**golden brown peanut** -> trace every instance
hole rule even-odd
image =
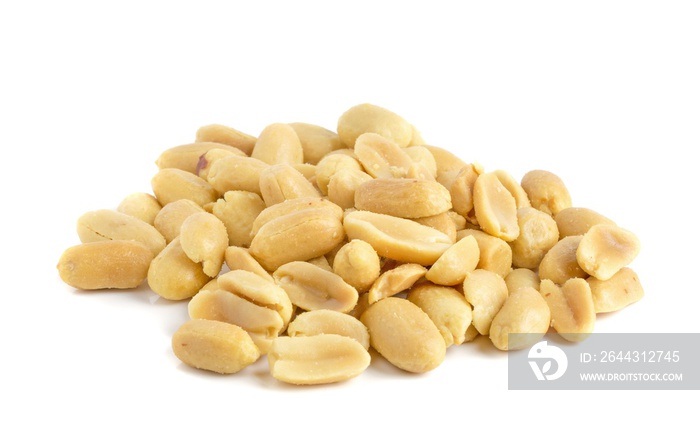
[[[364,211],[352,211],[345,216],[343,225],[349,239],[360,239],[369,243],[377,252],[381,256],[404,262],[431,265],[450,247],[452,243],[447,235],[429,227],[404,218],[400,218],[387,215]]]
[[[304,155],[302,145],[299,138],[293,128],[287,124],[280,123],[276,123],[266,126],[258,137],[250,156],[271,165],[276,164],[300,164],[304,162]]]
[[[154,194],[160,203],[163,205],[182,199],[189,199],[201,206],[217,199],[218,195],[217,191],[206,181],[202,179],[195,174],[175,168],[165,168],[156,173],[151,180],[151,184]]]
[[[368,301],[370,305],[387,297],[393,296],[412,287],[417,281],[424,277],[427,270],[425,267],[414,263],[407,263],[388,270],[382,273],[373,284],[369,291]]]
[[[268,207],[291,199],[304,198],[320,198],[321,194],[301,173],[288,164],[276,164],[267,168],[260,173],[260,187],[261,195],[265,203]]]
[[[219,273],[223,264],[225,250],[228,246],[228,236],[224,224],[215,216],[206,212],[192,214],[184,221],[181,227],[180,238],[180,243],[183,250],[190,259],[197,263],[202,263],[204,273],[211,277],[216,277]]]
[[[172,349],[177,358],[189,366],[224,374],[236,373],[256,361],[260,356],[260,352],[246,331],[237,326],[223,322],[198,319],[186,322],[176,331],[172,338]]]
[[[475,214],[481,228],[487,233],[507,241],[513,241],[518,237],[520,230],[518,225],[517,210],[515,200],[508,190],[501,183],[495,173],[485,173],[478,176],[474,185],[473,197]]]
[[[453,243],[456,242],[456,238],[457,230],[455,222],[450,215],[450,211],[435,215],[412,219],[417,223],[428,226],[441,232],[448,236]]]
[[[644,293],[643,289],[636,273],[630,268],[624,267],[608,280],[600,280],[591,276],[587,280],[590,286],[596,313],[603,313],[616,311],[625,307],[639,300],[643,297]]]
[[[522,287],[531,287],[539,290],[541,281],[537,273],[531,269],[523,268],[515,268],[505,278],[506,285],[509,292],[509,294]]]
[[[404,178],[415,172],[413,160],[394,142],[380,135],[372,133],[369,133],[360,135],[357,139],[354,149],[354,153],[368,174],[375,178]]]
[[[371,359],[369,353],[355,339],[335,334],[321,334],[313,336],[281,337],[275,339],[268,353],[268,361],[271,375],[278,380],[287,383],[300,385],[323,384],[334,383],[349,380],[359,375],[369,366]]]
[[[233,128],[218,124],[212,124],[200,127],[196,133],[196,142],[213,142],[225,144],[239,149],[247,155],[250,155],[256,142],[256,137],[244,133]]]
[[[551,215],[555,215],[562,210],[571,207],[571,198],[567,188],[561,179],[553,173],[543,170],[533,170],[525,174],[521,181],[521,185],[527,194],[532,207]]]
[[[254,236],[250,246],[250,253],[267,271],[273,271],[282,265],[291,261],[299,261],[311,259],[324,254],[334,248],[344,240],[345,234],[342,223],[334,213],[322,208],[316,209],[303,210],[278,217],[263,225]]]
[[[507,172],[503,170],[497,170],[493,172],[498,178],[501,183],[511,194],[514,198],[518,209],[525,207],[530,207],[531,205],[527,194],[520,184]]]
[[[168,300],[184,300],[193,296],[211,279],[204,272],[201,264],[193,262],[186,254],[182,248],[179,237],[177,237],[166,246],[152,261],[149,267],[147,279],[149,287],[157,294]]]
[[[640,252],[640,242],[636,235],[630,231],[614,225],[604,224],[599,224],[592,227],[583,236],[576,251],[576,259],[580,267],[586,272],[596,278],[603,280],[609,279],[623,267],[632,262]]]
[[[229,246],[225,251],[224,257],[226,265],[231,271],[238,270],[245,270],[256,274],[269,281],[274,282],[273,278],[252,256],[246,248],[234,246]]]
[[[483,172],[483,167],[473,164],[469,164],[458,170],[453,178],[443,174],[442,182],[449,190],[454,211],[465,218],[474,209],[474,187],[477,179]]]
[[[510,243],[512,250],[512,260],[513,266],[532,269],[536,269],[539,265],[545,255],[559,240],[559,235],[556,223],[551,216],[534,208],[525,206],[517,209],[517,214],[518,224],[520,232],[517,238]]]
[[[362,240],[353,240],[343,245],[337,252],[333,260],[333,271],[343,279],[347,283],[354,287],[360,293],[368,291],[380,274],[380,262],[379,257],[370,244]]]
[[[88,290],[113,288],[118,289],[134,288],[142,284],[147,275],[149,265],[154,256],[150,248],[137,241],[115,240],[102,241],[85,243],[68,248],[62,254],[57,265],[60,278],[67,284],[78,289]]]
[[[447,249],[430,268],[425,275],[426,279],[436,284],[450,286],[457,285],[463,283],[467,274],[475,269],[479,261],[479,247],[476,240],[473,236],[469,235],[457,242]]]
[[[363,172],[362,164],[355,158],[341,152],[334,153],[330,153],[318,162],[316,170],[316,183],[321,193],[327,196],[328,192],[328,186],[332,177],[338,172],[342,170],[353,170],[359,172]]]
[[[328,199],[344,209],[355,208],[355,193],[357,188],[363,183],[373,178],[365,172],[352,169],[341,169],[333,174],[330,179],[327,188]]]
[[[257,194],[261,194],[260,187],[260,177],[262,172],[271,165],[254,158],[234,155],[213,161],[209,168],[207,176],[207,180],[219,194],[223,194],[228,191],[236,190],[249,191]]]
[[[421,308],[431,319],[435,324],[443,337],[447,347],[462,344],[465,340],[467,330],[471,324],[472,316],[472,309],[462,294],[450,287],[440,286],[428,283],[424,283],[411,289],[408,294],[407,299]]]
[[[472,324],[478,330],[480,334],[488,335],[492,321],[502,306],[509,294],[505,281],[501,276],[491,271],[481,269],[477,269],[468,273],[463,283],[463,293],[468,303],[472,305]]]
[[[304,261],[295,261],[284,264],[274,271],[273,276],[278,285],[284,289],[292,303],[298,307],[305,310],[329,309],[346,313],[353,309],[357,303],[359,293],[353,287],[345,282],[341,277],[334,273]]]
[[[433,155],[425,146],[413,145],[403,149],[406,153],[413,161],[420,175],[415,178],[424,179],[435,180],[437,175],[437,164]]]
[[[173,168],[182,170],[196,175],[198,166],[200,162],[200,157],[213,149],[219,148],[226,149],[235,153],[241,153],[238,149],[225,144],[210,142],[199,142],[181,145],[171,148],[161,153],[156,163],[159,169],[164,169]]]
[[[490,327],[489,336],[495,347],[501,350],[517,350],[530,347],[544,336],[550,326],[551,316],[547,303],[536,289],[525,287],[517,290],[510,294],[499,311],[494,318]]]
[[[352,107],[342,114],[338,121],[337,128],[337,133],[341,140],[347,147],[352,148],[356,146],[356,141],[362,134],[369,133],[373,133],[378,134],[396,144],[400,147],[407,147],[411,143],[413,135],[413,127],[404,119],[395,113],[384,108],[370,104],[365,103]]]
[[[570,207],[562,210],[554,216],[559,232],[561,238],[568,236],[583,235],[592,227],[597,224],[606,224],[615,225],[615,222],[600,214],[588,208],[576,207]]]
[[[561,288],[550,280],[543,280],[539,289],[541,294],[549,306],[551,317],[551,325],[564,339],[574,342],[584,341],[593,331],[596,318],[596,313],[590,287],[586,280],[579,278],[573,278],[566,281]]]
[[[233,155],[238,156],[246,156],[243,152],[238,150],[234,151],[222,148],[215,148],[208,151],[200,157],[195,174],[203,179],[208,180],[211,167],[215,162],[222,159]]]
[[[579,266],[576,255],[579,244],[584,236],[569,236],[558,241],[544,256],[539,266],[539,275],[542,280],[547,279],[552,280],[555,284],[563,285],[569,278],[587,278],[588,274]]]
[[[153,225],[156,216],[162,207],[155,197],[151,194],[137,192],[139,193],[133,193],[124,198],[118,206],[117,211],[137,218],[151,225]]]
[[[225,226],[228,240],[228,245],[237,246],[248,247],[252,240],[251,230],[255,221],[259,215],[265,208],[265,203],[256,193],[245,191],[227,191],[222,199],[217,200],[212,209],[212,214],[221,220]]]
[[[370,334],[370,345],[390,363],[403,370],[416,373],[421,373],[429,371],[441,364],[445,357],[446,347],[443,337],[437,327],[426,313],[419,307],[408,300],[395,297],[388,297],[369,306],[361,317],[362,323],[367,327]]]
[[[370,344],[370,338],[367,328],[356,318],[347,314],[331,310],[321,309],[301,313],[290,323],[287,329],[287,334],[292,337],[305,336],[313,336],[319,334],[335,334],[349,337],[356,340],[368,351]]]
[[[102,209],[85,213],[77,220],[77,233],[82,243],[110,240],[126,240],[137,241],[145,245],[156,255],[165,247],[165,239],[156,228],[135,217],[109,209]]]
[[[479,262],[476,269],[483,269],[492,271],[504,278],[508,275],[511,270],[512,260],[512,249],[506,242],[499,238],[494,237],[482,231],[473,229],[465,229],[457,232],[457,239],[460,240],[470,235],[475,238],[479,247]]]
[[[320,198],[305,198],[290,199],[266,208],[260,213],[253,223],[250,235],[254,236],[262,226],[277,218],[301,211],[316,210],[322,213],[327,213],[331,216],[335,217],[340,221],[343,217],[343,209],[326,199]]]
[[[285,328],[290,321],[293,313],[293,306],[291,301],[285,290],[276,284],[252,272],[241,270],[234,270],[219,276],[218,281],[219,288],[226,290],[236,295],[256,304],[273,310],[279,313],[283,321]]]
[[[452,206],[449,191],[436,181],[430,180],[387,178],[377,178],[366,182],[358,186],[355,193],[355,208],[363,210],[405,218],[418,218],[436,215],[448,211]]]
[[[165,238],[168,244],[174,239],[179,236],[182,223],[191,215],[205,211],[201,206],[188,199],[183,199],[169,203],[164,206],[154,219],[154,226]]]
[[[297,123],[289,123],[296,133],[302,145],[304,157],[304,162],[315,165],[327,154],[333,151],[344,147],[338,135],[334,132],[317,125],[295,122]]]

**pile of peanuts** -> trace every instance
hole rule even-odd
[[[172,301],[188,300],[189,319],[172,336],[172,351],[186,365],[221,373],[236,373],[266,354],[271,375],[282,382],[297,384],[333,383],[356,377],[370,366],[370,347],[399,369],[417,373],[431,371],[443,362],[447,348],[486,335],[500,351],[528,348],[552,330],[571,342],[585,339],[593,330],[597,314],[618,310],[640,299],[644,294],[636,273],[628,266],[641,250],[637,236],[592,209],[573,207],[568,189],[558,176],[545,170],[528,171],[519,182],[503,170],[487,172],[478,164],[464,162],[446,150],[425,143],[415,127],[395,113],[375,105],[363,104],[348,109],[338,120],[337,132],[306,123],[270,124],[256,137],[222,125],[207,125],[197,130],[195,142],[168,149],[157,160],[158,171],[152,179],[152,193],[129,194],[116,208],[91,211],[78,218],[77,230],[81,243],[64,251],[57,266],[63,282],[77,289],[134,288],[146,281],[155,294]]]

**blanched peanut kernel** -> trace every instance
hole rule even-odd
[[[162,207],[155,197],[153,195],[146,193],[132,193],[123,199],[121,203],[117,206],[117,211],[137,218],[151,225],[153,225],[156,216],[160,211]]]
[[[366,182],[358,186],[355,193],[355,207],[359,210],[363,210],[405,218],[418,218],[436,215],[448,211],[452,206],[449,191],[436,181],[431,180],[384,178],[378,178]]]
[[[495,173],[486,173],[481,175],[475,180],[473,197],[475,214],[481,228],[487,233],[507,241],[512,241],[518,237],[520,230],[518,224],[516,202],[512,195],[501,183]]]
[[[517,238],[510,243],[512,249],[513,265],[516,267],[535,269],[538,267],[546,253],[559,241],[559,235],[556,223],[551,216],[534,208],[526,206],[522,207],[517,210],[517,216],[520,233]]]
[[[559,285],[563,285],[568,279],[576,277],[581,278],[585,278],[589,276],[578,264],[576,255],[579,244],[583,236],[570,236],[562,239],[553,246],[544,256],[539,266],[539,275],[541,279],[548,279]]]
[[[521,181],[521,185],[527,194],[532,207],[544,212],[553,216],[565,209],[571,207],[572,202],[569,192],[562,180],[556,174],[543,170],[532,170],[525,174]]]
[[[216,277],[219,273],[223,264],[225,250],[228,246],[228,238],[224,224],[215,216],[209,213],[203,212],[189,216],[182,224],[180,236],[180,241],[183,250],[191,260],[198,263],[202,263],[204,273],[211,277]]]
[[[413,263],[407,263],[388,270],[382,273],[370,288],[368,300],[370,305],[384,298],[396,295],[400,292],[410,288],[425,275],[427,269],[421,265]]]
[[[380,274],[380,262],[379,257],[376,252],[369,243],[359,240],[353,240],[343,245],[337,252],[333,260],[333,271],[343,279],[347,283],[354,287],[360,293],[368,291]]]
[[[287,124],[279,123],[275,123],[265,127],[258,137],[250,156],[269,164],[300,164],[304,162],[304,157],[302,145],[296,133],[292,127]]]
[[[311,336],[319,334],[335,334],[352,338],[356,340],[367,350],[369,349],[369,334],[367,328],[361,323],[359,319],[347,314],[332,310],[321,309],[301,313],[290,323],[287,329],[287,334],[292,337],[303,336]]]
[[[440,286],[429,283],[425,283],[410,289],[407,299],[421,308],[430,318],[434,322],[444,339],[447,347],[461,344],[465,341],[466,333],[472,321],[472,310],[462,294],[450,287]]]
[[[493,320],[490,327],[489,336],[495,347],[501,350],[517,350],[527,348],[533,345],[542,338],[550,326],[551,316],[547,303],[535,288],[523,287],[510,294]]]
[[[183,300],[194,296],[211,278],[204,273],[202,265],[191,260],[182,249],[179,236],[172,241],[154,258],[149,267],[147,279],[149,286],[155,293],[168,300]]]
[[[540,286],[540,292],[550,308],[551,316],[551,325],[564,339],[574,342],[579,342],[587,338],[593,330],[596,318],[596,313],[590,287],[586,280],[579,278],[573,278],[566,281],[562,287],[555,284],[550,280],[543,280]]]
[[[328,309],[343,312],[348,312],[354,308],[358,299],[358,292],[338,275],[307,262],[295,261],[280,266],[273,274],[273,278],[287,293],[292,303],[300,308],[307,310]]]
[[[341,140],[347,147],[352,148],[356,146],[356,141],[362,134],[369,133],[376,133],[393,142],[400,147],[407,147],[411,142],[413,135],[413,128],[407,121],[395,113],[384,108],[370,104],[365,103],[353,107],[342,114],[338,121],[337,128],[337,132]]]
[[[463,283],[467,273],[473,271],[478,264],[479,258],[479,247],[476,240],[473,236],[469,235],[452,245],[440,257],[430,268],[426,274],[426,279],[434,283],[441,285],[457,285]]]
[[[616,311],[625,307],[639,300],[643,297],[644,293],[643,289],[636,273],[627,266],[621,269],[608,280],[600,280],[591,276],[587,280],[590,286],[596,313],[603,313]]]
[[[488,335],[492,321],[502,306],[509,294],[509,292],[504,279],[496,273],[481,269],[477,269],[467,274],[463,284],[463,290],[465,298],[468,303],[472,305],[472,325],[483,335]]]
[[[576,259],[580,267],[589,274],[601,280],[606,280],[610,278],[622,268],[632,262],[640,252],[640,241],[632,232],[614,225],[604,224],[597,224],[583,235],[576,252]]]
[[[250,155],[256,142],[256,137],[247,134],[230,127],[218,124],[212,124],[200,127],[196,133],[196,142],[215,142],[225,144],[239,149],[247,155]]]
[[[583,235],[592,227],[597,224],[609,224],[614,225],[615,223],[606,217],[588,208],[574,207],[570,207],[562,210],[554,216],[559,232],[560,238],[577,235]]]

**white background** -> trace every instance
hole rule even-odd
[[[0,446],[146,446],[252,446],[348,446],[385,444],[415,446],[498,444],[657,444],[686,446],[696,435],[698,391],[525,392],[507,390],[507,357],[484,340],[449,349],[445,364],[425,375],[406,375],[377,358],[367,373],[345,384],[298,388],[281,385],[267,375],[265,358],[239,374],[225,377],[186,369],[170,352],[170,336],[187,317],[185,303],[168,303],[145,288],[132,292],[80,293],[60,282],[55,266],[63,249],[78,243],[74,221],[87,210],[115,207],[127,193],[149,190],[157,156],[169,147],[192,141],[199,125],[221,122],[254,135],[271,122],[305,121],[334,129],[341,113],[357,103],[370,102],[394,110],[416,125],[428,142],[446,148],[491,170],[506,169],[518,179],[530,169],[550,169],[564,179],[576,205],[594,208],[639,235],[644,249],[633,265],[647,293],[639,303],[598,320],[596,332],[698,332],[700,309],[697,285],[698,229],[697,213],[700,106],[700,9],[695,1],[591,1],[433,2],[74,2],[1,2],[0,7],[0,142],[3,158],[2,266],[3,292],[0,331]]]

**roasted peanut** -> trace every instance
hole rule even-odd
[[[216,277],[219,273],[223,264],[225,250],[228,246],[228,238],[225,225],[217,217],[209,213],[203,212],[191,215],[184,221],[181,227],[180,242],[183,250],[190,259],[197,263],[202,263],[204,273],[211,277]]]
[[[425,267],[414,263],[407,263],[388,270],[382,273],[373,284],[370,289],[368,300],[370,305],[387,297],[393,296],[412,287],[417,281],[424,277],[427,270]]]
[[[313,336],[319,334],[335,334],[352,338],[356,340],[367,350],[369,349],[369,334],[367,328],[356,318],[350,315],[336,311],[324,309],[302,312],[290,323],[287,329],[287,334],[292,337],[303,336]]]
[[[333,271],[337,274],[347,283],[354,287],[360,293],[368,291],[380,274],[380,262],[379,257],[370,244],[362,240],[353,240],[343,245],[337,252],[333,260]]]
[[[225,251],[224,258],[226,265],[231,271],[238,270],[245,270],[256,274],[267,280],[274,282],[273,278],[252,256],[246,248],[234,246],[229,246]]]
[[[509,293],[514,291],[522,287],[528,286],[539,290],[541,281],[537,273],[531,269],[523,268],[515,268],[505,278],[506,285]]]
[[[544,336],[550,326],[551,318],[550,309],[541,294],[535,288],[523,287],[510,294],[494,318],[490,327],[489,336],[495,347],[501,350],[517,350],[530,347]]]
[[[621,269],[633,261],[640,252],[640,242],[636,235],[630,231],[611,224],[599,224],[590,228],[583,236],[576,251],[576,259],[580,267],[587,273],[600,280],[606,280],[610,278]]]
[[[202,179],[195,174],[175,168],[165,168],[156,173],[151,180],[151,184],[154,194],[160,203],[163,205],[182,199],[189,199],[201,206],[216,200],[218,196],[217,191],[206,181]]]
[[[358,186],[355,193],[355,208],[363,210],[405,218],[419,218],[436,215],[447,211],[452,207],[449,191],[436,181],[430,180],[386,178],[377,178],[366,182]]]
[[[553,173],[543,170],[533,170],[526,173],[521,180],[521,185],[527,194],[532,207],[553,216],[565,209],[571,207],[571,198],[567,188],[561,179]]]
[[[410,289],[407,299],[421,308],[435,324],[442,335],[447,347],[462,344],[465,340],[467,330],[471,324],[472,316],[472,309],[461,293],[450,287],[440,286],[429,283],[425,283]]]
[[[583,237],[584,236],[570,236],[562,239],[553,246],[545,255],[540,263],[538,272],[541,279],[547,279],[551,280],[555,283],[561,285],[571,278],[585,278],[589,276],[579,265],[577,261],[577,249]]]
[[[153,225],[155,218],[162,207],[158,201],[153,195],[146,193],[132,193],[123,199],[117,207],[117,211],[137,218],[151,225]]]
[[[156,216],[154,220],[154,227],[164,236],[167,243],[169,243],[174,239],[179,236],[182,223],[191,215],[205,211],[201,206],[188,199],[182,199],[170,203],[164,206]]]
[[[82,243],[110,240],[126,240],[137,241],[146,245],[156,256],[165,246],[165,239],[156,228],[137,218],[117,211],[106,209],[102,209],[85,213],[77,221],[77,233]]]
[[[347,147],[352,148],[356,146],[356,141],[362,134],[369,133],[375,133],[393,142],[400,147],[407,147],[411,143],[413,135],[413,127],[404,119],[395,113],[384,108],[370,104],[365,103],[353,107],[342,114],[338,121],[337,128],[337,133],[341,140]]]
[[[463,283],[467,273],[473,271],[478,264],[479,258],[479,246],[474,236],[468,235],[447,249],[430,268],[425,275],[427,280],[440,285],[446,285],[450,286]]]
[[[517,209],[517,219],[520,232],[517,238],[509,243],[512,249],[512,261],[514,267],[534,269],[538,267],[546,253],[559,241],[559,235],[556,223],[551,216],[534,208],[525,206]]]
[[[251,157],[261,160],[266,163],[271,164],[300,164],[304,162],[304,155],[302,145],[297,134],[290,125],[281,123],[275,123],[265,127],[258,137],[253,149],[251,153]]]
[[[304,162],[315,165],[327,154],[333,151],[344,147],[344,145],[340,140],[339,136],[334,132],[317,125],[295,122],[297,123],[288,123],[296,133],[303,148]]]
[[[502,184],[511,194],[514,198],[518,209],[525,207],[530,207],[531,205],[527,194],[520,184],[506,171],[502,170],[496,170],[494,173]]]
[[[328,186],[332,177],[338,172],[342,170],[351,170],[359,172],[363,172],[362,166],[356,158],[341,152],[335,152],[327,155],[318,162],[316,169],[316,183],[321,193],[327,196],[328,192]]]
[[[428,216],[421,218],[414,218],[413,221],[426,226],[430,227],[443,233],[449,237],[450,241],[456,242],[456,238],[457,230],[455,220],[450,215],[449,211],[432,216]]]
[[[285,328],[290,321],[293,313],[293,306],[291,301],[285,290],[276,284],[252,272],[241,270],[234,270],[219,276],[218,281],[219,288],[226,290],[258,305],[269,308],[279,313],[284,323]]]
[[[413,167],[413,160],[393,141],[375,133],[367,133],[359,136],[355,144],[354,151],[357,158],[363,166],[365,171],[375,178],[402,178],[407,177],[414,172]]]
[[[292,303],[302,309],[307,310],[328,309],[343,312],[347,312],[353,309],[357,303],[359,293],[353,287],[345,282],[341,277],[334,273],[309,263],[301,261],[293,261],[280,266],[273,274],[273,278],[287,293]]]
[[[207,180],[219,194],[223,194],[228,191],[235,190],[249,191],[257,194],[261,194],[260,185],[260,177],[262,172],[271,165],[254,158],[234,155],[226,157],[213,161],[209,168],[207,175]]]
[[[370,175],[363,171],[352,169],[341,169],[333,174],[330,179],[327,188],[328,199],[334,203],[345,209],[351,208],[355,208],[355,193],[360,184],[372,179]]]
[[[478,176],[484,172],[481,166],[473,164],[468,164],[458,171],[457,170],[452,178],[444,174],[441,181],[449,190],[454,211],[462,216],[467,217],[474,207],[474,187]]]
[[[247,155],[251,154],[256,142],[256,137],[247,134],[230,127],[218,124],[212,124],[200,127],[196,133],[196,142],[213,142],[220,143],[237,148]]]
[[[436,164],[436,174],[435,179],[449,189],[454,179],[461,169],[468,165],[468,164],[455,155],[453,153],[442,148],[430,145],[422,145],[432,154]]]
[[[488,335],[492,321],[502,306],[509,294],[507,286],[504,279],[499,275],[491,271],[481,269],[477,269],[468,273],[463,283],[463,290],[465,298],[472,307],[472,324],[478,330],[480,334]]]
[[[298,171],[288,164],[276,164],[267,168],[260,173],[260,187],[261,195],[265,203],[268,207],[286,200],[301,198],[320,198],[321,196],[318,190]]]
[[[568,280],[560,287],[550,280],[542,280],[539,290],[549,307],[551,315],[551,325],[564,339],[575,342],[579,342],[587,338],[593,330],[596,318],[596,314],[590,286],[585,279],[573,278]]]
[[[238,153],[242,154],[240,150],[225,144],[213,142],[198,142],[196,143],[190,143],[174,147],[162,152],[156,162],[159,169],[166,169],[173,168],[185,171],[193,174],[197,174],[197,169],[200,162],[200,158],[210,150],[219,148],[228,150],[234,153]]]
[[[413,141],[411,146],[403,149],[409,157],[413,160],[415,169],[418,174],[415,178],[424,179],[435,180],[437,175],[437,164],[433,155],[425,146],[421,146],[413,145]]]
[[[570,207],[562,210],[554,216],[559,231],[560,239],[568,236],[583,235],[592,227],[597,224],[606,224],[615,225],[613,221],[598,213],[588,208],[574,207]]]
[[[590,286],[596,313],[603,313],[616,311],[625,307],[639,300],[643,297],[644,293],[643,289],[636,273],[631,268],[623,267],[615,274],[607,280],[600,280],[594,277],[589,277],[587,280]]]
[[[208,151],[200,157],[195,174],[203,179],[208,180],[211,167],[215,162],[222,159],[233,155],[238,156],[245,156],[245,154],[240,151],[234,151],[222,148],[215,148]]]
[[[481,228],[487,233],[507,241],[513,241],[518,237],[520,230],[518,224],[516,202],[510,192],[504,187],[495,173],[485,173],[478,176],[475,182],[473,195],[475,215]]]
[[[343,219],[343,210],[335,204],[325,199],[319,198],[312,198],[302,197],[304,198],[290,199],[285,201],[268,207],[261,211],[253,223],[251,230],[251,235],[255,235],[262,226],[275,219],[284,216],[289,215],[296,212],[310,210],[317,210],[321,209],[321,213],[327,213],[339,220]]]
[[[465,229],[457,232],[457,239],[460,240],[470,235],[475,238],[479,248],[479,261],[476,268],[492,271],[505,278],[511,270],[512,262],[512,249],[506,242],[499,238],[489,235],[483,231],[472,229]]]
[[[191,260],[186,254],[181,246],[179,236],[166,246],[152,261],[149,267],[147,278],[149,287],[157,294],[168,300],[181,300],[194,296],[211,278],[204,273],[202,265]]]
[[[251,232],[255,221],[259,215],[265,208],[265,203],[258,195],[252,192],[244,191],[227,191],[222,199],[218,199],[214,204],[211,213],[223,222],[227,235],[229,245],[247,247],[251,244],[252,238]]]

